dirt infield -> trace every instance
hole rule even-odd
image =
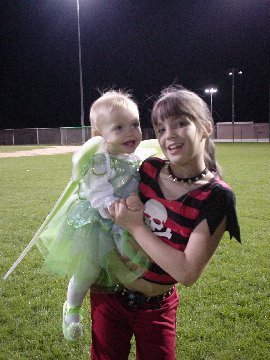
[[[0,153],[0,158],[20,157],[27,156],[31,156],[50,155],[63,154],[68,153],[72,153],[76,151],[80,146],[54,146],[56,147],[52,147],[40,149],[26,150],[11,152]]]

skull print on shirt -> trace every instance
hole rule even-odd
[[[145,203],[145,208],[144,212],[146,225],[150,228],[155,235],[163,237],[170,239],[172,235],[171,230],[172,229],[166,228],[166,231],[161,231],[164,227],[164,223],[165,223],[168,217],[166,208],[159,202],[153,199],[149,200]]]

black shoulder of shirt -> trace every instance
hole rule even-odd
[[[227,225],[226,230],[230,233],[230,238],[234,237],[241,244],[240,229],[236,209],[236,199],[235,195],[233,191],[225,182],[217,180],[212,183],[212,192],[211,196],[214,210],[215,208],[217,213],[220,206],[222,206],[225,210],[226,217],[227,221]]]

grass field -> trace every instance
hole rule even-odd
[[[242,246],[225,235],[207,270],[196,284],[189,288],[178,287],[181,298],[181,306],[178,312],[177,359],[203,359],[207,360],[226,359],[269,359],[269,271],[270,203],[270,146],[266,143],[246,143],[223,144],[219,143],[217,147],[218,158],[224,170],[224,178],[233,188],[237,197],[237,207],[242,236]],[[85,337],[79,344],[70,344],[63,339],[61,331],[61,313],[66,291],[66,280],[49,277],[40,273],[42,258],[37,249],[33,249],[6,282],[1,281],[0,290],[0,360],[44,360],[89,359],[90,333],[89,308],[89,298],[85,301],[84,308]],[[1,242],[0,265],[0,276],[4,274],[28,243],[42,222],[69,179],[71,170],[71,154],[66,155],[10,158],[0,159],[0,236]],[[134,349],[129,359],[135,359]]]

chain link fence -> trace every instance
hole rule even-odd
[[[86,126],[84,127],[72,127],[50,128],[35,128],[13,129],[0,129],[0,145],[79,145],[88,140],[91,136],[91,126]],[[256,124],[250,123],[235,123],[233,130],[232,123],[217,123],[213,132],[212,138],[216,141],[258,141],[270,141],[269,129],[270,125],[267,123],[260,123]],[[153,128],[142,128],[143,140],[148,139],[155,138],[155,134]]]

